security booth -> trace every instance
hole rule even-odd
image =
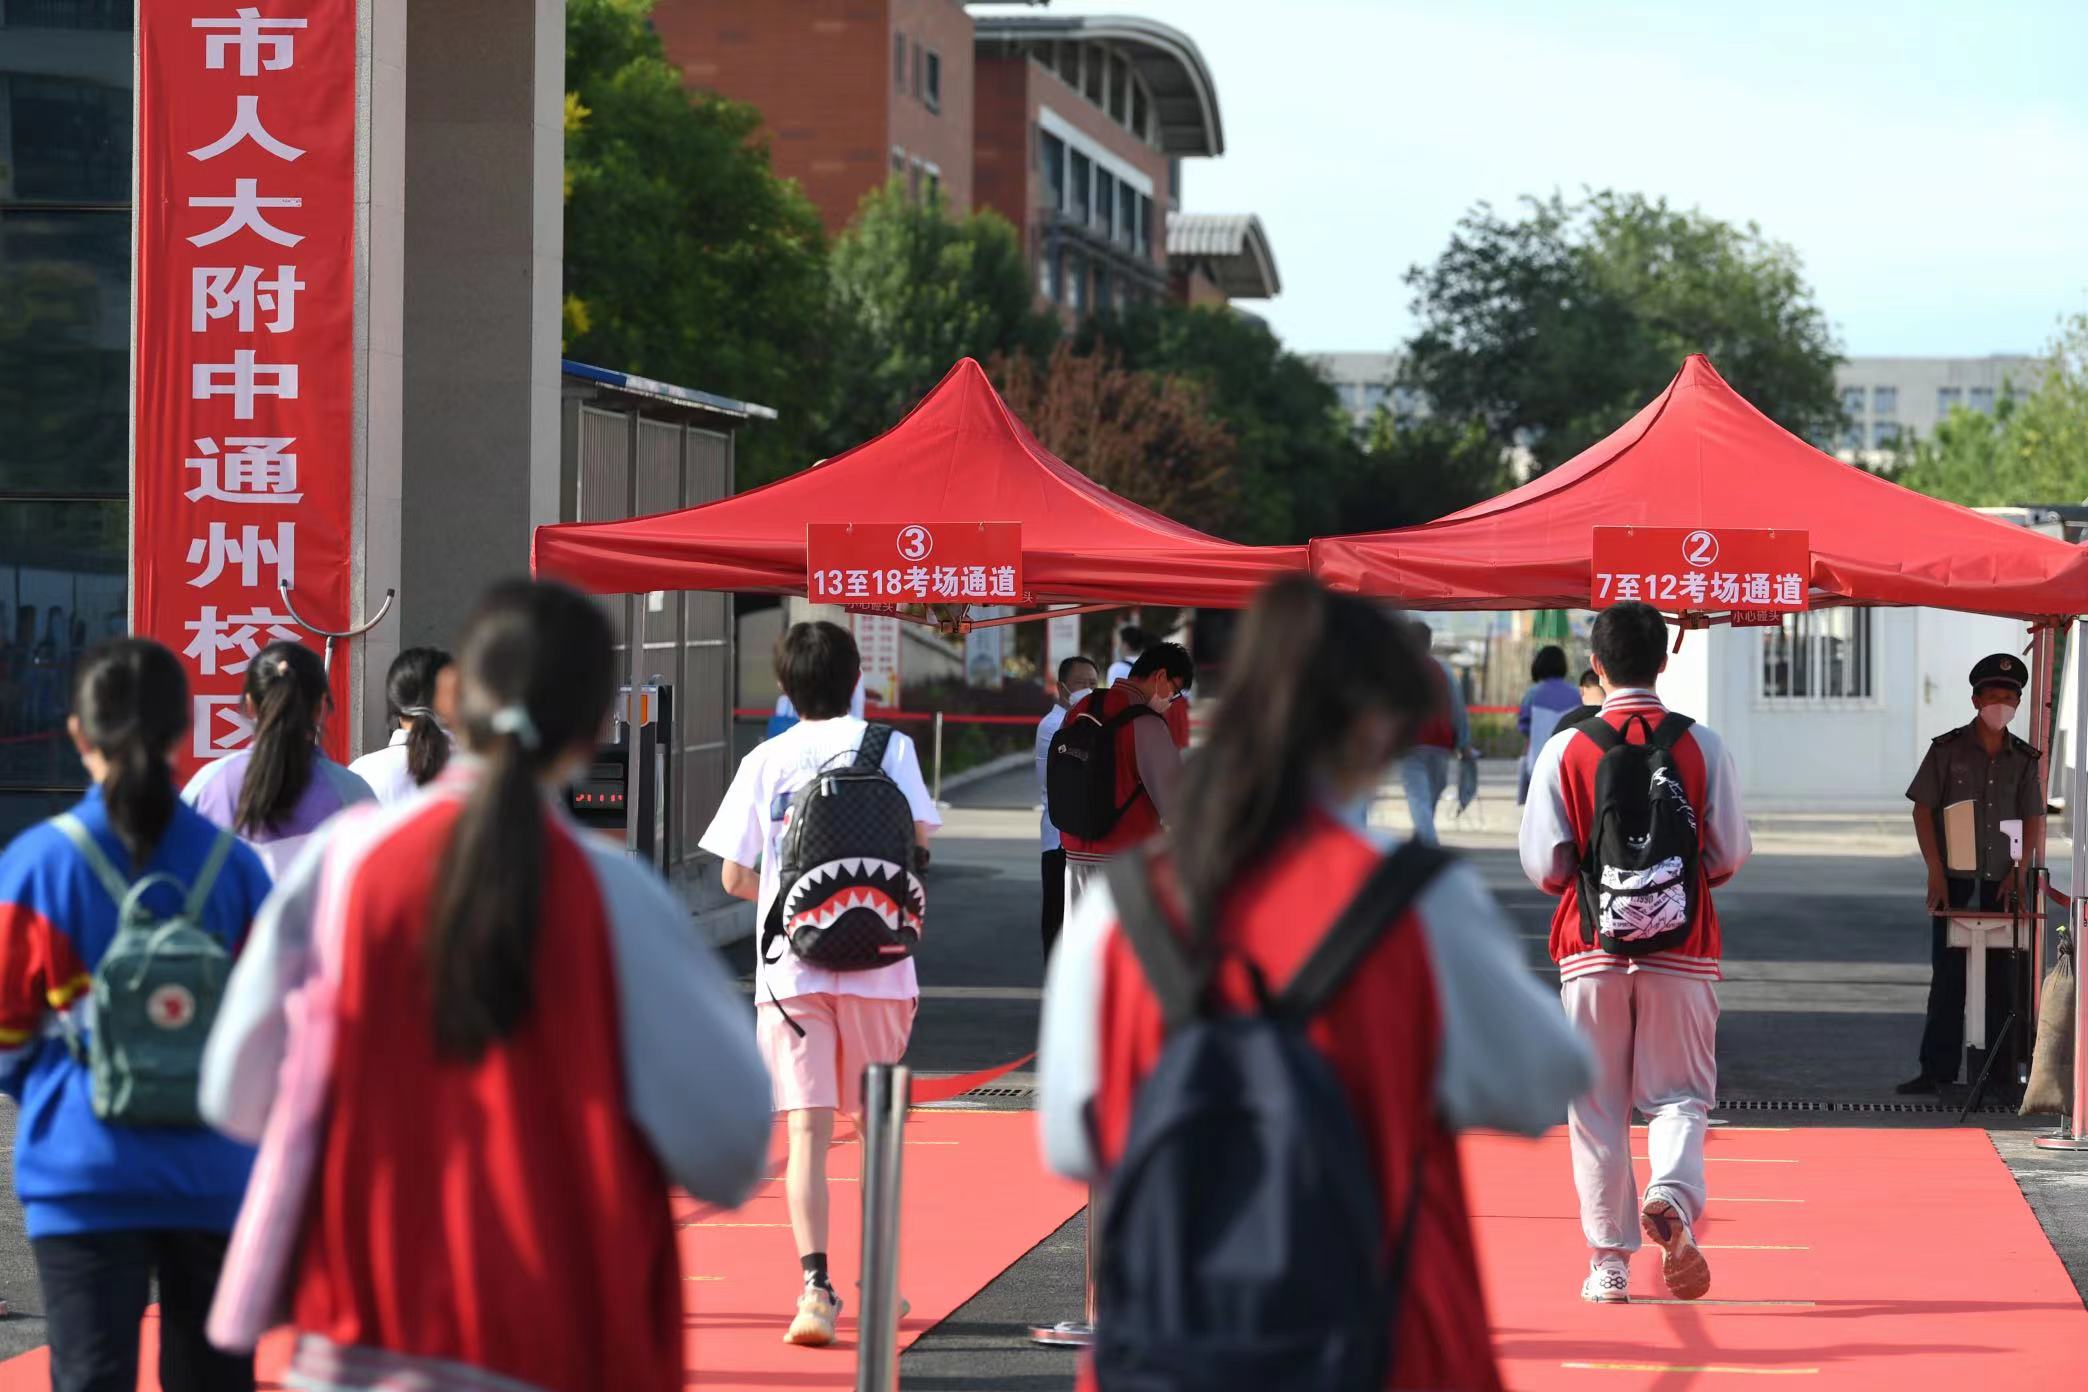
[[[700,921],[726,918],[732,902],[720,900],[695,843],[732,774],[731,715],[735,665],[730,594],[662,590],[601,596],[613,627],[622,686],[611,731],[567,803],[581,822],[620,839],[630,853],[656,866],[689,900]],[[569,360],[562,363],[560,517],[566,523],[610,522],[674,511],[729,497],[735,488],[734,437],[749,423],[777,418],[768,407]]]

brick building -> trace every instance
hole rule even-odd
[[[668,55],[693,85],[751,104],[762,112],[776,169],[802,183],[831,233],[845,227],[863,196],[896,174],[922,197],[938,193],[954,212],[991,207],[1019,229],[1041,299],[1071,319],[1169,295],[1193,304],[1272,296],[1280,289],[1266,233],[1252,215],[1180,218],[1181,160],[1222,155],[1224,139],[1214,79],[1192,39],[1169,26],[1136,17],[973,14],[955,0],[661,0],[653,18]]]

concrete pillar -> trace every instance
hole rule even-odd
[[[445,0],[411,6],[405,70],[401,526],[400,643],[450,645],[479,591],[493,579],[527,572],[532,526],[558,520],[564,17],[563,0]]]

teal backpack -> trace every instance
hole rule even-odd
[[[60,1016],[69,1053],[91,1073],[93,1114],[106,1123],[129,1126],[201,1126],[198,1093],[202,1055],[229,976],[232,956],[202,925],[203,910],[235,839],[222,830],[177,916],[160,918],[145,907],[144,894],[158,883],[183,888],[176,877],[158,872],[130,884],[112,865],[85,825],[68,813],[53,822],[74,845],[118,905],[116,932],[93,975],[87,1041],[68,1017]]]

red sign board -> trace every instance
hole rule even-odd
[[[1595,608],[1635,599],[1669,612],[1719,613],[1741,611],[1775,615],[1807,609],[1810,567],[1809,536],[1804,531],[1622,527],[1594,527],[1591,599]]]
[[[184,764],[243,748],[252,734],[239,700],[249,663],[270,641],[306,639],[280,594],[280,581],[291,581],[297,608],[315,623],[348,627],[352,534],[353,282],[357,33],[356,0],[302,0],[296,7],[235,5],[218,0],[158,0],[138,7],[135,458],[133,463],[134,629],[181,653],[192,688],[194,734]],[[337,708],[346,708],[347,660],[337,654],[332,673]],[[331,751],[345,751],[345,719],[328,724]]]
[[[914,604],[1023,603],[1021,525],[1014,522],[934,524],[807,523],[807,595],[812,601],[858,607]]]

